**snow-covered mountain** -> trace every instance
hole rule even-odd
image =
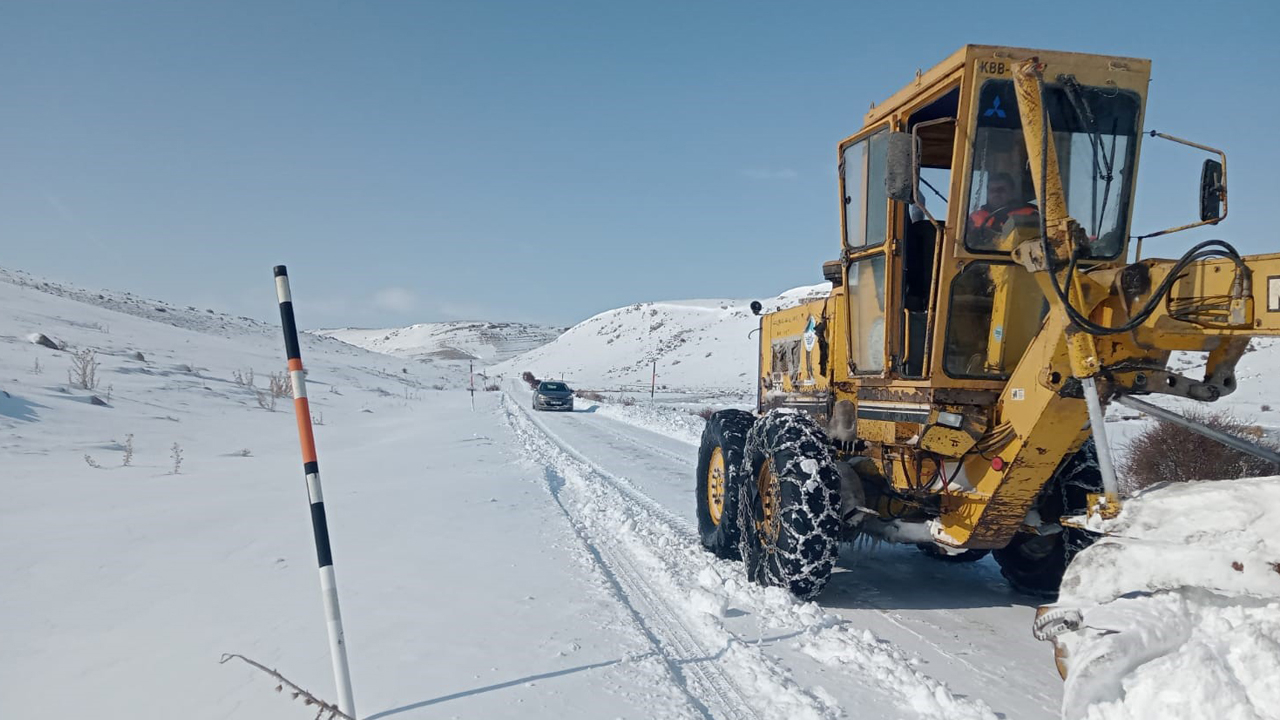
[[[494,366],[490,372],[512,376],[529,370],[537,376],[563,378],[580,387],[603,389],[650,386],[655,360],[659,388],[706,391],[753,392],[757,342],[751,331],[758,329],[759,321],[749,310],[750,299],[709,299],[638,303],[600,313],[572,327],[550,343]],[[766,312],[825,296],[830,291],[830,284],[799,287],[762,301]]]
[[[318,335],[330,337],[373,351],[412,359],[477,360],[487,364],[498,363],[541,346],[555,339],[565,330],[561,327],[525,323],[456,321],[417,324],[403,328],[377,329],[343,328],[313,331]]]

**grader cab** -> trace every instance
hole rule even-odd
[[[842,251],[822,268],[834,289],[823,299],[761,316],[757,412],[720,411],[707,422],[697,470],[699,526],[704,546],[722,557],[744,560],[750,578],[810,598],[824,588],[841,543],[862,534],[915,545],[940,558],[965,562],[993,552],[1006,578],[1024,591],[1052,595],[1072,554],[1089,542],[1089,533],[1066,517],[1118,511],[1119,499],[1102,412],[1109,401],[1159,412],[1134,396],[1161,392],[1210,402],[1235,390],[1234,366],[1252,337],[1280,334],[1280,254],[1243,257],[1222,240],[1202,242],[1178,259],[1139,259],[1141,237],[1131,244],[1131,218],[1150,69],[1148,60],[986,46],[966,46],[867,113],[862,130],[838,144]],[[1204,151],[1198,220],[1145,238],[1221,221],[1226,209],[1225,155],[1209,147],[1151,133]],[[1206,375],[1192,378],[1167,369],[1172,350],[1207,351]]]

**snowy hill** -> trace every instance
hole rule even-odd
[[[498,363],[541,346],[553,340],[563,332],[564,328],[526,323],[457,321],[453,322],[423,323],[402,328],[384,329],[368,329],[350,328],[318,330],[313,334],[331,337],[353,345],[377,352],[413,359],[478,360],[487,364]]]
[[[749,334],[759,326],[759,319],[749,311],[750,300],[714,299],[638,303],[598,314],[574,326],[548,344],[493,367],[492,372],[515,377],[527,370],[538,376],[563,378],[583,388],[610,389],[630,387],[649,387],[656,360],[659,387],[686,390],[735,392],[753,392],[757,341]],[[825,296],[831,287],[827,284],[795,288],[763,302],[766,312]]]
[[[172,356],[181,366],[209,371],[208,357],[201,352],[187,356],[173,346],[217,344],[215,337],[246,353],[239,359],[222,351],[213,356],[228,363],[216,371],[226,373],[256,369],[260,388],[270,372],[284,367],[281,330],[278,325],[192,306],[182,307],[120,291],[86,289],[30,275],[22,271],[0,268],[0,287],[16,299],[5,305],[10,322],[24,322],[25,333],[0,339],[25,343],[25,334],[38,331],[73,349],[94,348],[103,358],[142,351],[144,358]],[[465,372],[450,364],[433,362],[415,368],[415,375],[408,377],[404,367],[380,353],[368,351],[334,339],[304,333],[300,335],[306,357],[319,352],[321,364],[331,357],[344,367],[349,366],[394,383],[416,387],[463,387],[467,383]],[[264,315],[275,311],[270,284],[264,293]],[[133,333],[121,333],[121,329],[147,328],[142,341],[132,339]],[[20,319],[22,308],[32,309],[33,318]],[[61,314],[50,316],[48,308],[57,308]],[[155,375],[154,369],[137,372]],[[34,319],[47,317],[47,325]],[[22,354],[35,352],[23,347]],[[142,348],[140,344],[160,347]]]

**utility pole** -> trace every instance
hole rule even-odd
[[[653,400],[656,388],[656,370],[657,362],[658,361],[654,360],[653,365],[653,372],[651,384],[651,401]]]
[[[474,361],[470,361],[469,365],[470,381],[470,388],[469,390],[471,398],[471,404],[473,412],[475,411],[475,404],[474,399],[475,395],[474,378]]]

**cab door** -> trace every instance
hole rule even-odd
[[[846,340],[848,349],[848,363],[843,377],[884,376],[887,370],[886,317],[886,260],[889,212],[889,202],[885,187],[888,128],[885,124],[854,137],[840,148],[840,186],[842,202],[842,230],[847,312]]]

